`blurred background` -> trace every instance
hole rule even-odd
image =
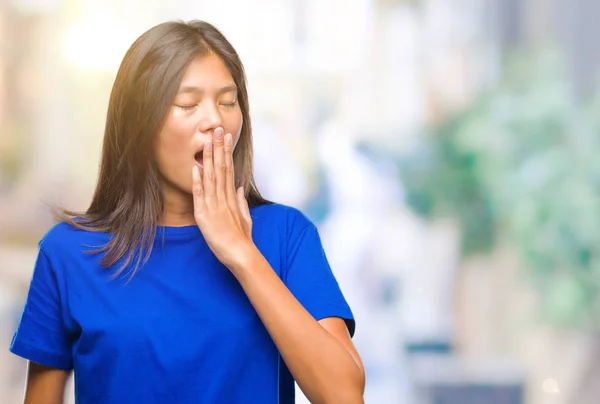
[[[318,225],[332,266],[357,318],[356,344],[367,368],[366,403],[457,404],[589,404],[600,402],[599,276],[600,100],[597,83],[600,62],[600,2],[594,0],[196,0],[0,0],[0,385],[0,403],[21,403],[25,372],[25,361],[8,354],[8,346],[22,310],[39,240],[53,223],[47,203],[85,211],[95,185],[108,98],[120,60],[132,41],[153,25],[171,19],[205,19],[220,28],[236,47],[247,69],[255,138],[256,174],[259,188],[268,199],[298,207]]]

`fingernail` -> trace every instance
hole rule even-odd
[[[232,136],[229,132],[228,134],[226,134],[224,139],[225,143],[225,144],[230,145],[232,140]]]
[[[222,137],[224,133],[224,129],[221,127],[217,127],[214,132],[214,136],[217,138],[221,138]]]
[[[205,143],[205,149],[208,151],[212,151],[212,140],[211,142],[210,140]]]
[[[194,166],[193,169],[193,179],[196,180],[199,178],[199,168],[198,166]]]

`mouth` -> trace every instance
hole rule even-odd
[[[201,151],[199,152],[197,152],[194,156],[194,158],[197,164],[201,167],[203,166],[203,152]]]

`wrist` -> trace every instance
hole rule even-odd
[[[237,248],[232,261],[228,267],[234,276],[238,277],[244,275],[250,271],[255,265],[262,256],[262,255],[256,246],[252,243],[244,243]]]

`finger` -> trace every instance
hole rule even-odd
[[[204,195],[205,203],[207,207],[211,207],[216,204],[215,185],[215,175],[213,161],[213,145],[212,140],[208,140],[204,145],[203,154],[203,174],[202,178]]]
[[[251,216],[248,204],[245,195],[244,187],[242,186],[237,189],[237,195],[239,210],[241,214],[244,221],[248,236],[252,236],[252,221]]]
[[[226,196],[225,187],[227,166],[226,168],[224,145],[224,131],[222,127],[215,129],[213,138],[214,146],[214,152],[213,156],[214,162],[215,186],[217,201],[226,203]]]
[[[194,166],[192,172],[192,188],[194,208],[194,214],[197,219],[205,211],[206,205],[205,206],[204,191],[200,170],[199,166]]]
[[[224,153],[226,170],[225,187],[225,195],[229,206],[233,211],[237,211],[237,202],[235,188],[235,177],[232,152],[233,148],[232,135],[229,133],[224,136]]]

